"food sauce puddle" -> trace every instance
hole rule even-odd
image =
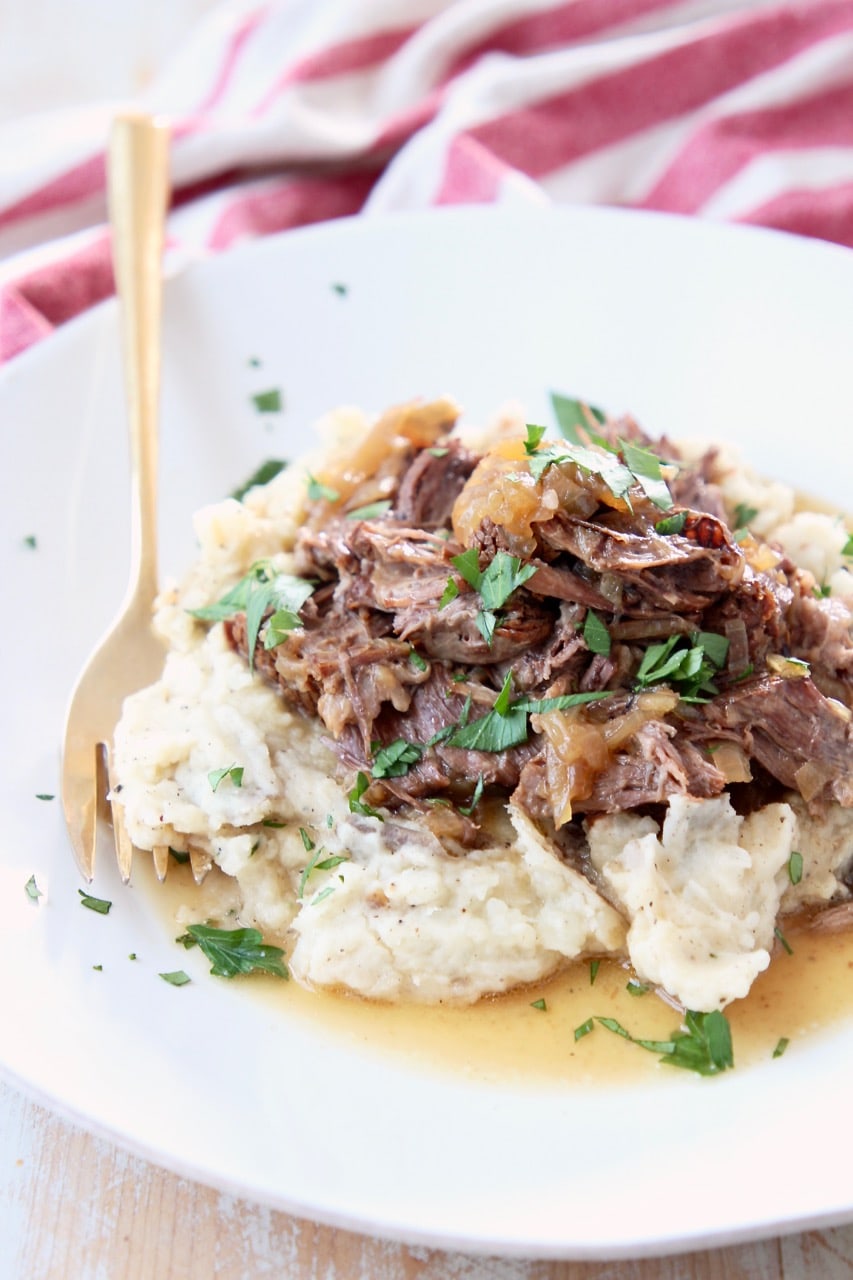
[[[342,993],[306,990],[292,980],[286,982],[259,974],[236,979],[246,999],[261,1001],[285,1020],[294,1017],[312,1022],[320,1033],[359,1053],[374,1053],[413,1067],[481,1082],[508,1085],[596,1086],[669,1077],[671,1069],[661,1065],[657,1055],[632,1044],[595,1021],[601,1017],[617,1020],[634,1038],[665,1040],[680,1026],[680,1013],[651,990],[638,996],[627,989],[632,974],[618,962],[604,959],[594,971],[588,961],[574,964],[548,980],[467,1006],[375,1003]],[[785,935],[792,954],[778,944],[768,970],[757,978],[747,998],[733,1003],[725,1011],[731,1026],[736,1068],[771,1060],[784,1039],[787,1054],[853,1016],[853,929],[833,933],[801,928]],[[210,916],[221,895],[216,871],[197,887],[185,867],[171,868],[166,883],[157,884],[147,860],[140,858],[133,874],[175,937],[186,928],[176,920],[178,910],[189,908],[191,920],[201,921]],[[575,1031],[593,1019],[593,1029],[576,1040]]]

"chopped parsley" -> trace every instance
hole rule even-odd
[[[620,438],[621,451],[626,465],[636,481],[653,504],[662,510],[667,510],[673,506],[672,496],[662,473],[660,459],[649,449]]]
[[[423,753],[423,748],[402,738],[400,738],[380,749],[375,755],[371,772],[374,778],[396,777],[405,775],[411,767],[419,762]]]
[[[256,470],[239,486],[231,492],[230,496],[239,501],[243,499],[250,489],[268,483],[285,469],[288,464],[286,460],[276,459],[268,459],[260,464]]]
[[[22,544],[29,549],[37,549],[37,539],[35,534],[31,534],[25,536],[22,540]]]
[[[439,611],[446,607],[451,601],[459,595],[459,589],[455,579],[449,577],[446,584],[438,605]]]
[[[594,985],[600,966],[600,959],[597,958],[590,961],[590,985]]]
[[[552,391],[550,399],[553,411],[560,431],[563,437],[575,443],[582,443],[579,427],[589,434],[593,423],[600,425],[606,422],[606,415],[602,410],[577,399],[568,397]]]
[[[648,645],[635,677],[635,686],[640,689],[663,683],[671,685],[685,702],[706,702],[717,691],[712,678],[724,667],[728,652],[729,642],[726,637],[713,633],[694,631],[688,637],[677,633],[661,643]]]
[[[669,509],[673,504],[672,496],[662,474],[660,460],[649,450],[625,440],[619,440],[619,452],[603,438],[595,435],[590,436],[597,449],[581,442],[580,437],[565,445],[556,444],[540,448],[545,428],[535,424],[527,424],[527,437],[525,447],[531,474],[538,480],[550,466],[571,463],[587,474],[597,475],[616,497],[622,499],[630,508],[629,491],[634,485],[638,485],[654,505],[663,510]]]
[[[244,770],[243,766],[239,766],[235,764],[208,773],[208,780],[214,793],[225,779],[229,778],[235,787],[241,787],[243,778]]]
[[[36,882],[34,874],[32,874],[24,886],[26,894],[30,901],[37,903],[39,898],[43,895]]]
[[[162,972],[158,975],[166,982],[175,987],[180,987],[189,984],[191,980],[188,974],[183,970],[175,970],[177,971]]]
[[[520,559],[502,550],[498,551],[483,572],[479,567],[479,556],[476,548],[470,548],[459,555],[451,558],[451,562],[464,580],[479,594],[483,607],[476,615],[476,624],[487,644],[491,646],[495,628],[500,622],[500,611],[515,590],[526,582],[537,570],[532,564],[523,565]],[[452,577],[448,582],[439,604],[440,609],[458,594],[458,588]]]
[[[325,858],[321,857],[324,851],[322,848],[317,850],[314,856],[305,867],[301,875],[298,888],[298,898],[302,900],[307,881],[315,871],[330,870],[350,859],[345,855],[331,855]]]
[[[509,671],[493,708],[482,717],[456,729],[447,740],[450,746],[490,752],[499,752],[528,741],[528,714],[543,714],[557,710],[564,710],[609,696],[606,691],[593,691],[535,700],[526,697],[511,702],[510,695],[512,675]]]
[[[178,940],[187,948],[197,945],[212,965],[211,974],[228,978],[257,971],[267,972],[282,978],[289,978],[289,973],[283,959],[283,949],[265,943],[260,932],[253,928],[242,928],[227,930],[201,924],[192,924]]]
[[[349,292],[349,287],[347,284],[339,282],[333,282],[331,286],[332,291],[340,297],[347,297]]]
[[[662,519],[655,524],[655,530],[658,534],[666,536],[681,534],[683,532],[687,518],[687,512],[681,511]]]
[[[338,501],[340,497],[339,492],[333,488],[324,484],[318,480],[309,473],[307,480],[307,495],[310,501],[317,501],[321,500],[333,503]]]
[[[853,557],[853,533],[850,533],[841,551],[842,556],[847,557]]]
[[[793,949],[781,931],[778,926],[774,928],[774,934],[780,943],[786,953],[790,956],[794,954]]]
[[[368,520],[377,518],[385,514],[391,509],[392,503],[390,500],[380,500],[352,510],[346,513],[346,518],[352,520]]]
[[[384,822],[382,814],[365,802],[361,798],[370,786],[370,780],[365,773],[359,771],[357,776],[355,785],[348,794],[349,811],[366,816],[374,817]]]
[[[97,913],[104,915],[108,914],[112,906],[112,902],[107,900],[98,898],[78,889],[78,893],[81,899],[81,905]]]
[[[260,413],[271,413],[280,412],[282,408],[282,397],[279,388],[272,388],[261,392],[255,393],[251,396],[251,401],[255,408]]]
[[[611,637],[607,626],[598,614],[593,609],[588,609],[583,630],[583,638],[590,652],[594,654],[606,656],[610,654],[611,648]]]
[[[753,520],[759,515],[759,510],[742,502],[736,505],[733,512],[733,523],[735,532],[746,531]]]
[[[281,641],[286,632],[302,625],[297,612],[314,591],[314,584],[304,579],[277,571],[269,559],[254,562],[247,574],[215,603],[187,611],[198,620],[214,622],[224,620],[244,612],[246,616],[248,658],[250,670],[254,668],[254,654],[260,628],[268,611],[274,610],[269,624],[271,633],[265,638],[265,647],[270,648]]]
[[[51,801],[55,799],[55,795],[51,793],[36,793],[35,799],[42,801]]]
[[[626,989],[629,994],[635,997],[647,994],[650,989],[649,985],[635,980],[630,980],[626,985]]]
[[[484,786],[482,773],[480,773],[471,798],[468,804],[464,806],[458,805],[459,812],[466,816],[471,816],[478,803],[482,796]]]
[[[428,670],[428,663],[413,647],[409,654],[409,660],[413,666],[419,671],[423,672]]]
[[[782,1056],[790,1043],[789,1038],[781,1037],[778,1041],[772,1053],[772,1058],[778,1058]]]
[[[798,885],[802,879],[803,871],[803,857],[801,853],[797,851],[792,851],[788,861],[788,871],[789,879],[792,885]]]
[[[607,1017],[597,1017],[596,1021],[607,1029],[646,1050],[659,1054],[661,1063],[695,1072],[705,1076],[714,1075],[734,1066],[734,1060],[729,1022],[718,1009],[707,1013],[687,1010],[685,1014],[684,1026],[667,1040],[657,1041],[633,1037],[617,1020]]]
[[[594,1029],[594,1022],[592,1018],[590,1018],[574,1029],[574,1040],[576,1042],[592,1032]]]
[[[543,1012],[548,1010],[545,998],[539,998],[529,1003],[531,1007]]]

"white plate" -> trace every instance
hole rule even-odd
[[[109,303],[5,368],[0,379],[3,426],[3,722],[0,972],[0,1062],[12,1079],[102,1134],[178,1172],[325,1222],[435,1245],[543,1256],[604,1257],[670,1251],[834,1222],[853,1216],[853,1182],[840,1174],[839,1155],[853,1146],[849,1083],[853,1028],[848,1022],[778,1060],[710,1081],[690,1077],[579,1093],[576,1087],[519,1088],[450,1078],[338,1045],[333,1036],[209,976],[199,954],[180,951],[141,889],[122,889],[110,859],[103,859],[92,891],[115,902],[107,918],[82,909],[58,803],[34,797],[59,791],[58,745],[68,693],[81,662],[121,599],[126,571],[126,461],[114,307]],[[164,572],[182,569],[192,554],[191,512],[229,489],[267,455],[298,453],[316,416],[342,401],[377,410],[401,398],[451,392],[478,421],[511,397],[525,403],[533,420],[546,420],[550,387],[637,415],[652,431],[738,439],[763,470],[849,505],[853,378],[853,255],[842,249],[763,232],[608,211],[513,212],[473,209],[322,226],[266,241],[187,271],[167,285],[162,464],[162,557]],[[277,419],[253,410],[250,394],[280,385],[287,407]],[[178,991],[155,975],[184,966],[194,983]],[[46,896],[34,906],[23,890],[32,873]]]

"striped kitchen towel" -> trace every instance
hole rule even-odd
[[[171,122],[173,195],[167,268],[269,233],[346,215],[474,202],[544,201],[627,206],[765,225],[853,245],[853,0],[801,0],[797,3],[733,0],[273,0],[266,4],[227,0],[215,9],[134,105],[162,113]],[[62,112],[61,127],[46,127],[44,116],[5,127],[0,182],[0,362],[10,359],[113,291],[104,192],[104,146],[113,110],[130,103],[109,103]]]

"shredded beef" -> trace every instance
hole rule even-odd
[[[406,472],[399,488],[394,508],[394,515],[398,520],[425,528],[437,528],[446,525],[449,521],[454,503],[465,482],[473,471],[478,459],[455,440],[442,449],[422,451]]]
[[[757,788],[799,789],[813,811],[830,802],[853,807],[851,707],[853,703],[853,641],[850,610],[839,600],[818,598],[810,576],[769,547],[757,558],[735,540],[714,478],[714,450],[694,464],[668,470],[675,530],[637,484],[626,503],[607,493],[600,476],[579,496],[577,469],[549,491],[546,471],[537,509],[523,459],[526,558],[509,559],[521,536],[500,523],[498,502],[467,526],[467,547],[457,540],[453,517],[480,458],[447,432],[452,418],[444,411],[421,439],[408,434],[379,469],[391,505],[388,515],[357,519],[327,500],[299,532],[295,551],[296,571],[317,584],[295,627],[272,650],[256,644],[254,665],[291,706],[326,725],[344,777],[369,776],[368,803],[416,808],[454,849],[478,843],[478,807],[467,813],[472,797],[510,796],[538,821],[559,828],[565,804],[550,794],[561,764],[559,738],[542,732],[542,701],[576,693],[602,694],[603,700],[560,711],[570,739],[574,724],[592,737],[582,782],[572,781],[571,810],[576,814],[609,813],[663,804],[673,795],[716,797],[729,785],[714,761],[715,744],[736,742],[755,772]],[[610,747],[607,728],[630,716],[645,691],[636,676],[651,645],[692,645],[702,632],[726,638],[729,647],[722,666],[694,700],[664,699],[661,710],[630,720],[631,736]],[[534,704],[520,742],[452,746],[453,731],[491,713],[500,692]],[[471,576],[470,547],[483,575],[496,560],[505,572],[526,570],[495,606],[489,606]],[[651,442],[631,419],[605,423],[601,433],[617,451],[625,438],[654,449],[665,460],[678,457],[670,442]],[[415,748],[413,761],[385,776],[373,771],[378,752],[401,740]],[[225,624],[231,644],[247,657],[246,617],[237,615]],[[775,674],[790,654],[810,665],[800,679]],[[495,472],[512,502],[511,475]],[[466,573],[453,561],[468,549]],[[368,475],[358,493],[372,491]]]

